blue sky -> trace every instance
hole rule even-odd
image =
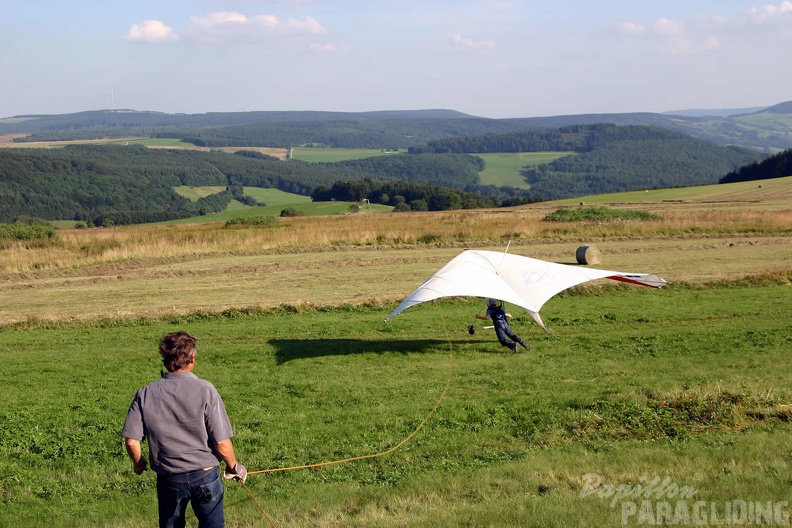
[[[447,108],[485,117],[526,117],[586,113],[664,111],[694,108],[746,108],[792,100],[792,0],[700,0],[556,0],[552,2],[528,0],[140,0],[130,1],[102,0],[28,0],[24,2],[4,2],[0,8],[0,117],[27,114],[53,114],[114,108],[187,113],[269,110],[360,111]]]

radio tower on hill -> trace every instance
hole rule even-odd
[[[111,112],[115,112],[114,90],[112,75],[110,78],[110,88],[111,108]]]

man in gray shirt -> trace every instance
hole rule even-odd
[[[233,433],[222,399],[214,386],[209,382],[198,378],[192,371],[195,365],[196,339],[184,331],[163,335],[159,347],[166,370],[161,378],[140,389],[130,405],[122,432],[127,452],[133,462],[135,474],[141,474],[147,469],[148,463],[142,452],[141,442],[144,438],[148,440],[151,468],[157,475],[159,527],[184,527],[186,507],[190,502],[201,528],[224,527],[223,486],[219,473],[218,465],[221,460],[226,464],[225,477],[245,482],[247,469],[237,462],[231,438]]]

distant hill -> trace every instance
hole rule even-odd
[[[0,133],[34,133],[44,131],[55,131],[93,129],[98,128],[187,128],[220,127],[278,123],[344,121],[419,120],[439,120],[472,117],[457,111],[444,109],[356,112],[290,111],[214,112],[198,114],[174,114],[158,112],[123,109],[124,110],[97,110],[69,114],[43,115],[30,114],[0,119]]]
[[[720,183],[728,183],[772,179],[792,176],[792,149],[789,149],[768,158],[762,161],[743,166],[737,170],[731,172],[720,179]]]
[[[403,148],[416,147],[437,139],[511,133],[576,125],[606,124],[656,126],[691,136],[717,145],[746,147],[772,154],[792,147],[792,100],[753,112],[748,108],[745,113],[731,114],[732,110],[710,111],[730,114],[725,116],[648,113],[579,114],[544,117],[495,119],[484,118],[446,109],[362,112],[268,111],[192,114],[172,114],[126,110],[107,110],[58,115],[29,115],[0,119],[0,135],[26,133],[34,135],[27,140],[51,141],[55,140],[137,136],[179,138],[202,146],[215,147],[249,146],[286,148],[308,144],[338,148]]]
[[[470,154],[477,153],[549,151],[575,151],[574,155],[559,158],[545,164],[523,170],[522,174],[529,184],[532,192],[547,199],[560,199],[585,195],[618,192],[629,190],[677,187],[715,183],[722,175],[758,161],[762,157],[757,151],[740,147],[727,147],[719,146],[659,127],[599,125],[575,125],[555,129],[509,134],[447,139],[430,142],[422,149],[411,149],[411,152]]]
[[[671,115],[691,117],[718,117],[722,118],[739,115],[761,112],[768,108],[767,106],[733,109],[694,109],[678,110],[662,112],[663,115]]]
[[[445,139],[425,144],[422,150],[412,149],[409,154],[389,155],[331,163],[310,163],[272,158],[258,152],[242,150],[235,153],[181,149],[153,149],[140,145],[72,145],[61,148],[0,148],[0,222],[26,217],[54,220],[72,219],[98,225],[141,223],[183,218],[222,210],[234,199],[249,206],[244,187],[274,188],[313,197],[318,200],[368,201],[416,210],[432,210],[499,206],[625,190],[688,186],[714,182],[728,172],[759,160],[763,154],[751,149],[719,146],[659,127],[596,124],[496,135]],[[484,169],[484,161],[474,153],[541,151],[548,150],[577,153],[522,172],[531,189],[481,185],[478,173]],[[172,190],[179,186],[217,186],[227,190],[191,202]]]
[[[780,103],[770,107],[764,110],[765,113],[778,114],[792,114],[792,101],[788,101],[786,102]],[[759,112],[753,112],[756,113],[761,113]]]
[[[0,222],[12,222],[21,218],[82,221],[100,226],[166,221],[223,211],[234,199],[246,205],[256,205],[244,195],[244,187],[271,188],[306,196],[340,181],[360,182],[355,191],[370,185],[366,180],[401,180],[397,194],[371,196],[370,202],[396,206],[403,205],[416,210],[470,207],[494,207],[501,204],[504,198],[513,201],[516,195],[526,196],[528,192],[478,187],[478,171],[482,170],[481,160],[472,156],[455,154],[443,155],[387,156],[336,163],[309,163],[279,160],[256,152],[242,151],[233,154],[179,149],[150,149],[140,145],[71,145],[61,148],[0,148]],[[200,198],[194,202],[173,190],[183,186],[219,187],[226,190]]]

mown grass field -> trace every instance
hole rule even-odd
[[[561,157],[573,154],[573,152],[527,152],[517,153],[474,154],[484,159],[486,168],[480,173],[481,185],[508,186],[526,189],[530,187],[521,175],[521,171],[527,168],[550,162]],[[309,162],[335,162],[354,159],[360,159],[374,156],[406,154],[406,151],[398,152],[386,152],[380,149],[345,149],[323,148],[295,147],[292,155],[294,159]]]
[[[382,149],[358,149],[336,148],[312,147],[294,147],[292,150],[292,159],[308,162],[334,162],[357,159],[362,159],[377,156],[406,154],[406,149],[399,152],[390,151],[386,151]]]
[[[278,217],[283,209],[290,208],[300,212],[307,216],[317,216],[346,214],[353,210],[358,213],[390,212],[393,207],[376,204],[363,204],[347,202],[313,202],[310,197],[288,193],[275,189],[267,189],[251,187],[244,187],[244,193],[253,197],[265,205],[254,207],[247,206],[233,200],[225,211],[207,215],[197,218],[191,218],[162,222],[163,225],[191,224],[197,222],[203,223],[222,222],[235,218],[240,218],[260,216],[273,216]],[[179,187],[177,192],[193,200],[224,190],[224,187]]]
[[[223,395],[234,426],[238,457],[252,472],[385,452],[412,434],[439,401],[438,409],[406,444],[386,456],[317,468],[251,475],[248,488],[278,526],[637,526],[671,524],[714,525],[770,510],[770,521],[781,526],[788,513],[792,435],[789,349],[792,345],[792,179],[686,191],[657,200],[604,196],[607,207],[641,208],[661,215],[657,222],[542,223],[547,212],[580,204],[555,202],[502,210],[404,214],[310,216],[284,219],[275,227],[225,229],[223,222],[61,231],[56,244],[7,244],[0,257],[0,526],[150,526],[156,523],[154,475],[134,476],[118,434],[133,392],[159,375],[157,340],[165,332],[183,328],[198,337],[197,374],[213,382]],[[500,347],[489,330],[466,331],[483,300],[455,299],[415,306],[387,323],[382,320],[403,297],[465,247],[502,250],[510,240],[509,252],[570,264],[580,243],[596,244],[603,251],[602,269],[656,273],[672,283],[664,291],[600,282],[552,298],[542,309],[549,336],[516,309],[515,330],[533,346],[530,352],[514,355]],[[227,526],[267,526],[267,522],[240,484],[227,483]],[[656,480],[668,483],[649,497],[614,497]],[[695,493],[684,498],[671,492],[683,488]]]
[[[485,160],[485,170],[479,174],[482,185],[507,186],[526,189],[530,187],[521,174],[523,170],[543,164],[549,163],[558,158],[574,154],[574,152],[525,152],[521,153],[475,154]]]
[[[532,352],[516,355],[503,352],[490,334],[482,330],[471,337],[465,329],[478,303],[456,301],[418,307],[383,324],[383,307],[187,317],[6,331],[1,334],[2,377],[0,486],[3,501],[0,524],[27,526],[152,526],[156,518],[153,474],[133,475],[117,435],[133,391],[160,375],[155,343],[162,333],[184,327],[199,337],[197,374],[213,382],[223,394],[234,425],[239,456],[252,472],[382,453],[412,433],[450,386],[436,413],[414,438],[394,453],[374,459],[249,477],[250,491],[279,526],[620,526],[623,507],[606,496],[581,496],[589,475],[596,474],[611,486],[635,484],[658,477],[696,489],[696,499],[721,505],[733,500],[782,501],[788,497],[790,454],[788,363],[791,309],[785,284],[756,287],[649,290],[618,289],[597,295],[567,296],[552,300],[545,310],[553,335],[545,336],[524,316],[513,327],[533,345]],[[228,526],[265,526],[264,517],[239,484],[227,487]]]
[[[289,150],[284,148],[262,147],[201,147],[173,138],[128,137],[124,138],[101,138],[89,140],[75,140],[28,142],[14,142],[13,138],[23,137],[27,134],[12,134],[5,136],[0,136],[0,147],[17,148],[58,148],[74,144],[111,145],[120,145],[124,146],[135,145],[143,145],[149,148],[180,149],[197,150],[203,151],[218,150],[231,153],[241,150],[256,151],[281,159],[286,159]]]

